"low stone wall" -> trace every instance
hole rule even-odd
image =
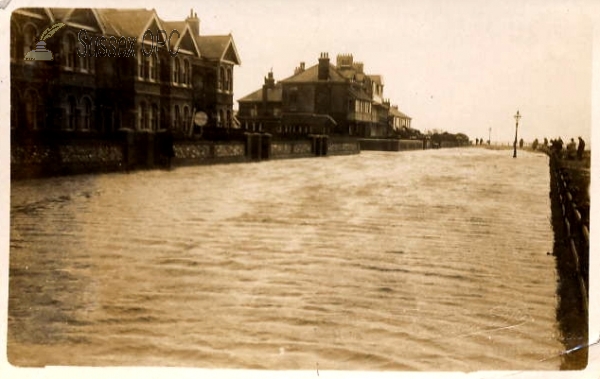
[[[388,151],[420,150],[422,150],[424,145],[422,140],[410,140],[388,139],[360,139],[360,149],[363,150]]]
[[[103,143],[69,144],[55,146],[34,145],[16,146],[11,147],[11,177],[16,178],[47,177],[47,176],[81,174],[99,172],[117,171],[125,167],[123,147],[120,143]]]
[[[271,159],[281,159],[296,158],[311,157],[316,155],[311,150],[312,148],[311,143],[308,141],[271,141]]]
[[[84,146],[78,145],[68,145],[59,147],[59,151],[61,162],[64,164],[76,163],[91,164],[110,164],[115,162],[122,163],[123,161],[123,151],[121,145],[110,144],[103,144],[99,145],[95,144],[93,145]]]
[[[223,142],[201,141],[183,141],[179,142],[175,142],[173,146],[174,154],[175,155],[172,161],[173,166],[182,165],[209,164],[221,163],[242,162],[246,161],[246,148],[244,143],[240,142]]]
[[[130,170],[178,166],[256,161],[275,159],[283,159],[313,157],[333,155],[356,154],[360,152],[359,140],[340,137],[336,138],[322,135],[310,136],[310,139],[294,140],[272,140],[271,136],[256,133],[248,135],[247,141],[176,140],[168,139],[168,135],[123,131],[109,139],[94,138],[89,136],[65,136],[48,141],[43,139],[12,141],[11,156],[11,174],[13,178],[24,178]],[[172,159],[168,157],[172,142]]]
[[[330,139],[328,149],[328,155],[340,155],[359,154],[361,150],[361,146],[358,140],[340,140]]]

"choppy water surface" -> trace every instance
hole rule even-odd
[[[8,360],[15,365],[145,365],[284,369],[403,370],[559,369],[561,344],[556,321],[556,276],[552,248],[547,157],[523,152],[514,160],[511,152],[471,148],[394,153],[364,152],[355,156],[303,159],[244,164],[178,168],[172,171],[156,171],[24,181],[12,183]]]

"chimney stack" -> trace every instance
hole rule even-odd
[[[297,75],[305,71],[305,62],[300,62],[300,66],[295,68],[294,73],[294,75]]]
[[[329,69],[330,61],[328,55],[328,53],[324,52],[326,53],[321,53],[319,60],[318,69],[318,80],[329,80]]]
[[[269,89],[273,89],[275,85],[275,81],[273,75],[272,68],[271,70],[268,74],[268,76],[264,78],[264,84],[262,88],[262,102],[261,115],[262,115],[266,114],[267,110],[268,94]]]
[[[264,82],[264,86],[268,88],[273,88],[275,83],[273,73],[271,70],[266,78],[265,76]]]
[[[340,69],[348,69],[353,67],[353,55],[351,54],[338,54],[337,57],[337,67]]]
[[[190,27],[194,36],[199,36],[200,25],[200,21],[197,16],[197,13],[195,13],[192,8],[190,11],[190,15],[186,18],[186,22]]]
[[[357,73],[361,74],[365,73],[363,72],[364,68],[364,63],[362,62],[355,62],[353,65],[354,69],[358,72]]]

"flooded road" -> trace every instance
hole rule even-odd
[[[471,148],[402,152],[364,152],[360,155],[179,168],[173,170],[56,178],[12,182],[8,342],[9,362],[21,366],[57,365],[128,366],[152,365],[222,368],[306,369],[337,370],[557,370],[560,365],[560,337],[556,321],[556,277],[551,224],[547,156],[522,152],[514,160],[511,152]]]

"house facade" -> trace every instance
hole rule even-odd
[[[328,134],[359,137],[387,137],[391,132],[389,101],[383,98],[383,78],[379,75],[369,75],[364,72],[364,63],[355,62],[351,54],[337,55],[335,66],[330,60],[328,53],[321,53],[317,64],[307,68],[302,61],[292,76],[275,83],[271,71],[261,90],[256,91],[238,100],[239,104],[239,117],[242,127],[247,130],[263,130],[282,135]]]
[[[184,22],[163,21],[154,10],[141,9],[47,8],[21,8],[14,11],[11,18],[11,130],[13,135],[26,136],[38,132],[87,134],[99,136],[112,134],[122,129],[151,133],[163,130],[170,130],[184,135],[191,133],[194,112],[203,111],[207,116],[207,128],[230,128],[233,123],[233,69],[240,61],[232,36],[200,36],[200,22],[193,10]],[[36,48],[36,43],[45,29],[58,23],[65,24],[45,41],[47,50],[53,53],[53,61],[25,60],[24,56]]]
[[[393,105],[389,110],[389,122],[394,132],[400,132],[406,129],[411,129],[411,118],[399,110],[397,105]]]

